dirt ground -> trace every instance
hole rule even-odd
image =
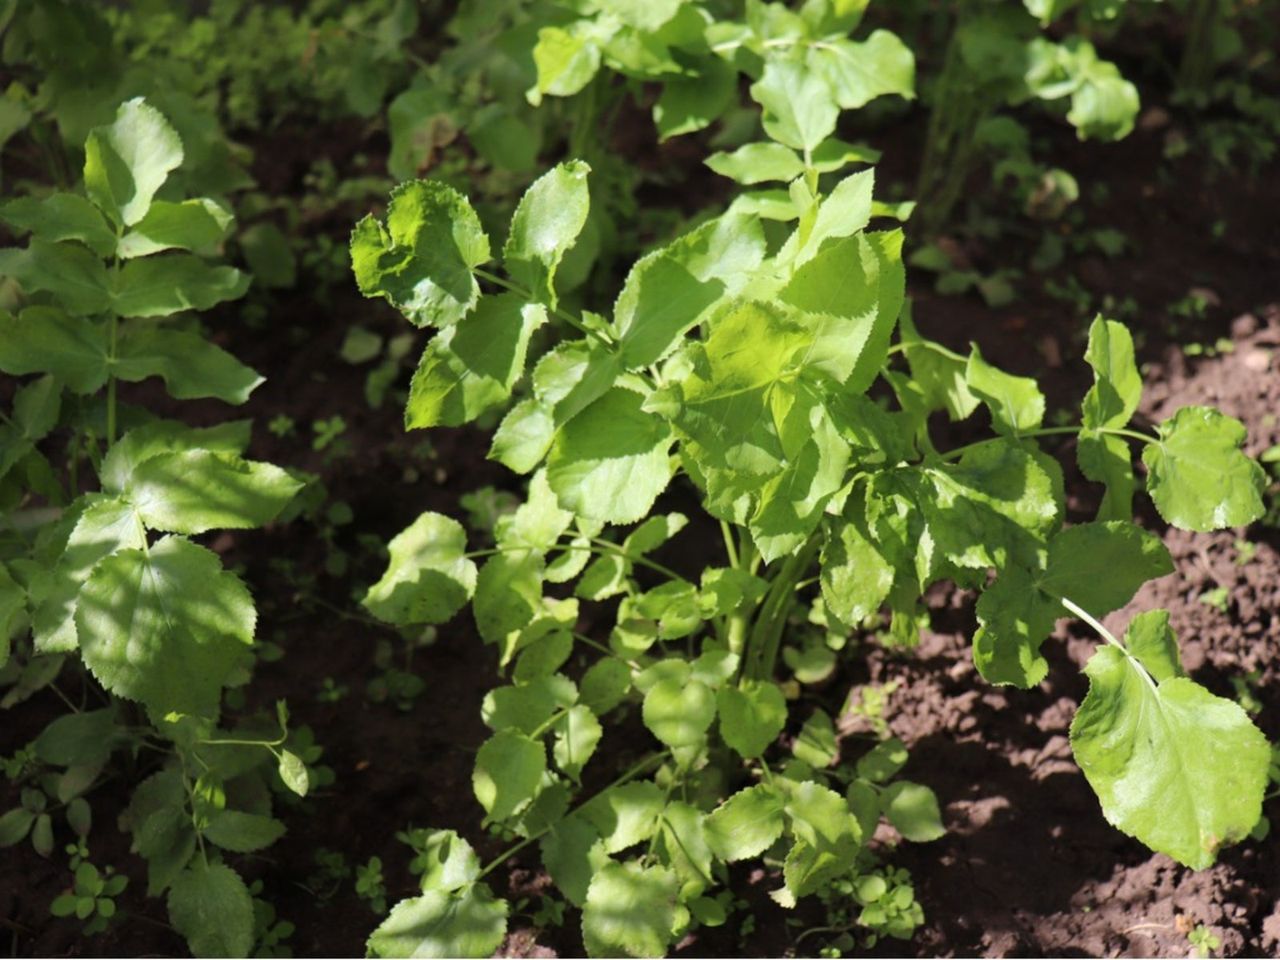
[[[433,431],[429,457],[402,428],[394,401],[374,411],[362,400],[365,370],[336,359],[346,329],[357,323],[389,336],[409,329],[389,310],[337,284],[317,303],[305,284],[270,303],[270,323],[253,328],[237,309],[222,312],[221,342],[268,378],[242,412],[258,423],[254,453],[321,473],[332,497],[350,504],[354,520],[333,535],[354,561],[341,577],[323,571],[328,547],[315,527],[306,523],[217,539],[212,545],[243,570],[260,604],[260,636],[283,646],[284,659],[262,665],[248,691],[252,705],[287,697],[295,722],[312,727],[336,782],[284,814],[289,833],[260,857],[236,857],[236,865],[298,929],[290,944],[296,955],[359,955],[377,919],[345,880],[331,895],[317,875],[316,851],[341,850],[350,866],[381,856],[391,900],[412,893],[406,849],[392,835],[408,825],[456,828],[486,854],[498,849],[483,833],[470,786],[472,755],[485,736],[478,706],[496,677],[491,652],[477,640],[466,615],[440,629],[436,643],[413,654],[412,667],[428,685],[409,711],[365,697],[378,641],[395,635],[361,617],[355,598],[381,571],[356,534],[388,539],[427,508],[457,514],[457,496],[485,482],[514,490],[513,477],[484,459],[485,435],[465,429]],[[927,919],[912,941],[878,946],[878,955],[1186,956],[1188,929],[1203,923],[1220,937],[1224,955],[1275,956],[1280,950],[1280,833],[1228,850],[1214,869],[1194,874],[1109,828],[1068,750],[1067,729],[1087,686],[1079,670],[1097,641],[1065,620],[1046,648],[1052,671],[1031,691],[996,689],[978,678],[967,647],[975,625],[971,594],[941,589],[931,596],[932,625],[918,650],[902,653],[866,641],[814,699],[836,713],[853,686],[898,682],[887,716],[912,753],[904,775],[934,787],[943,806],[947,836],[928,845],[901,845],[889,859],[911,870]],[[976,339],[990,361],[1045,383],[1051,409],[1076,408],[1090,378],[1080,355],[1091,314],[1048,294],[1045,281],[1075,277],[1096,299],[1130,297],[1148,388],[1140,414],[1157,420],[1183,404],[1212,403],[1247,422],[1252,453],[1280,442],[1280,231],[1280,166],[1251,179],[1217,174],[1192,156],[1170,165],[1161,158],[1170,126],[1148,123],[1119,146],[1097,147],[1053,131],[1055,156],[1083,182],[1107,179],[1109,198],[1083,204],[1090,225],[1116,227],[1129,241],[1123,255],[1073,257],[1047,278],[1028,273],[1012,306],[992,310],[975,296],[939,297],[926,274],[911,273],[916,320],[924,333],[958,347]],[[1136,610],[1167,605],[1190,672],[1216,693],[1233,696],[1232,677],[1247,677],[1259,725],[1272,740],[1280,736],[1280,535],[1273,527],[1203,536],[1166,531],[1141,497],[1144,522],[1163,534],[1178,567],[1110,619],[1119,626]],[[126,797],[107,786],[94,795],[94,862],[115,864],[133,879],[119,902],[127,917],[88,943],[69,922],[51,922],[46,908],[68,878],[61,855],[45,862],[23,844],[0,859],[0,948],[20,956],[183,954],[185,946],[167,925],[163,902],[145,899],[144,871],[113,822]],[[757,933],[740,943],[714,931],[680,945],[679,955],[777,955],[794,949],[784,913],[761,895],[770,878],[743,873],[738,887],[756,911]],[[513,951],[580,955],[576,915],[570,909],[560,931],[539,931],[526,916],[513,917]],[[291,154],[262,159],[258,176],[275,191],[298,189],[314,146],[332,142],[320,131]],[[61,708],[43,695],[4,718],[4,742],[17,746],[34,736]],[[307,425],[336,413],[346,419],[349,454],[335,458],[310,449]],[[1025,240],[1016,236],[959,250],[976,268],[1026,260]],[[1071,444],[1060,443],[1073,519],[1086,519],[1099,494],[1074,472]],[[536,860],[519,856],[494,883],[500,893],[537,888]],[[346,130],[337,169],[379,144]],[[308,228],[342,238],[358,211],[339,211]],[[1189,320],[1168,309],[1196,287],[1207,302],[1202,316]],[[277,440],[263,426],[280,413],[295,418],[300,434]],[[918,136],[918,113],[890,133],[905,153]],[[1233,348],[1190,355],[1187,344],[1215,344],[1226,337]],[[328,678],[348,692],[336,699],[319,696]],[[885,179],[894,178],[892,146],[886,152]],[[17,800],[0,787],[0,810]],[[269,558],[292,560],[291,573]]]

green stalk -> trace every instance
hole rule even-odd
[[[744,676],[763,680],[772,676],[788,616],[795,601],[796,586],[818,551],[818,537],[812,536],[801,549],[789,555],[773,580],[760,608],[747,643]]]

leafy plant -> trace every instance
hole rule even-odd
[[[815,149],[832,131],[802,86],[784,85],[768,95],[766,129],[799,165],[784,194],[763,205],[751,195],[635,263],[608,316],[563,309],[555,280],[588,218],[588,166],[570,160],[535,181],[517,208],[495,272],[489,237],[467,199],[441,182],[408,181],[393,192],[385,221],[362,219],[351,237],[352,266],[362,292],[392,302],[414,325],[435,330],[411,383],[407,427],[455,426],[504,408],[489,455],[530,480],[525,503],[497,520],[492,546],[469,550],[462,525],[429,511],[389,543],[389,568],[363,600],[371,613],[395,625],[443,624],[466,606],[512,680],[487,696],[482,715],[492,734],[478,750],[472,787],[490,825],[514,844],[485,865],[459,836],[440,841],[440,868],[422,872],[423,895],[397,904],[368,942],[373,955],[486,955],[501,943],[509,908],[482,881],[513,853],[536,843],[555,886],[580,910],[589,954],[655,956],[708,915],[729,864],[762,857],[783,867],[773,898],[786,909],[851,873],[871,833],[871,795],[909,841],[937,837],[937,808],[927,787],[895,783],[880,791],[861,767],[851,782],[830,717],[820,711],[797,719],[775,677],[784,636],[821,599],[821,621],[853,629],[887,605],[891,642],[916,642],[923,591],[943,578],[980,591],[973,658],[987,681],[1030,688],[1047,676],[1041,645],[1061,616],[1080,616],[1106,641],[1086,666],[1091,688],[1072,726],[1073,750],[1112,824],[1194,868],[1208,866],[1220,845],[1245,838],[1259,818],[1270,749],[1243,711],[1186,678],[1163,611],[1136,616],[1123,643],[1097,621],[1173,566],[1161,541],[1129,522],[1136,483],[1128,444],[1141,444],[1148,493],[1167,522],[1194,531],[1241,525],[1261,515],[1262,470],[1240,452],[1244,427],[1214,410],[1189,406],[1146,433],[1129,427],[1142,390],[1128,330],[1099,317],[1085,354],[1096,375],[1077,426],[1042,427],[1046,404],[1034,381],[994,369],[975,347],[964,357],[919,336],[904,308],[900,229],[871,230],[873,173],[848,175],[823,193]],[[675,477],[695,490],[706,513],[692,523],[723,535],[724,560],[685,574],[653,558],[690,521],[656,506]],[[1107,488],[1098,520],[1065,528],[1062,469],[1037,441],[1076,434],[1081,471]],[[964,420],[984,409],[992,435],[954,451],[937,451],[927,428],[934,411]],[[638,711],[655,749],[636,758],[608,750],[606,726],[624,704]],[[577,632],[582,604],[611,602],[613,627],[597,637]],[[619,766],[591,776],[605,788],[583,792],[584,769],[612,760]],[[575,682],[566,670],[576,652],[594,659]],[[892,390],[893,407],[867,395],[878,379]],[[765,232],[764,216],[788,226],[781,235]]]
[[[193,538],[213,530],[261,527],[280,514],[304,485],[278,466],[241,457],[250,437],[247,420],[194,429],[124,404],[119,385],[158,377],[173,399],[213,398],[241,405],[262,378],[203,336],[190,314],[243,295],[250,277],[215,261],[232,221],[229,210],[209,198],[184,199],[170,175],[184,163],[183,140],[157,109],[139,97],[121,104],[113,123],[88,132],[82,190],[16,198],[0,207],[0,215],[17,234],[31,234],[27,247],[0,249],[0,268],[20,285],[26,303],[17,314],[0,311],[0,371],[37,376],[15,392],[0,469],[0,491],[20,536],[6,539],[0,557],[0,658],[23,665],[17,684],[50,685],[69,659],[76,658],[109,695],[105,709],[76,709],[50,723],[33,745],[42,769],[41,791],[28,790],[38,846],[53,846],[43,798],[55,798],[78,836],[88,834],[87,793],[118,749],[135,756],[144,745],[164,759],[137,786],[121,823],[133,834],[133,851],[148,861],[148,894],[167,894],[170,919],[196,953],[247,953],[253,942],[253,913],[247,887],[220,855],[257,851],[278,840],[285,826],[271,815],[271,791],[306,794],[308,775],[300,758],[286,747],[288,715],[282,701],[272,718],[251,718],[228,731],[217,728],[224,688],[244,685],[253,664],[254,605],[245,584]],[[102,880],[76,847],[76,891],[54,903],[100,929],[110,917],[118,880]],[[66,478],[60,477],[45,454],[60,435],[69,435]],[[97,490],[79,470],[84,459],[98,479]]]
[[[114,873],[110,866],[102,872],[90,862],[82,862],[74,870],[74,884],[71,890],[58,895],[50,904],[50,913],[55,917],[66,917],[74,915],[77,919],[85,922],[82,930],[86,937],[105,930],[118,911],[114,898],[121,894],[128,884],[128,877]]]

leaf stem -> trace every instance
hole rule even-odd
[[[473,268],[474,275],[521,297],[531,302],[540,302],[533,292],[490,271],[480,268]],[[557,307],[547,307],[550,313],[586,336],[592,337],[609,346],[613,346],[613,341],[601,332],[585,325],[580,319]]]
[[[1064,607],[1074,615],[1081,619],[1098,633],[1108,642],[1127,654],[1128,650],[1121,641],[1117,638],[1097,619],[1069,598],[1063,597],[1061,601]]]
[[[1072,425],[1068,426],[1040,428],[1016,434],[1012,439],[1029,439],[1046,436],[1073,434],[1077,435],[1087,429],[1082,425]],[[1160,442],[1158,437],[1124,428],[1096,428],[1099,434],[1119,436],[1149,444]],[[942,460],[948,461],[957,459],[969,451],[988,444],[1008,439],[1006,435],[999,435],[956,448],[940,455]]]

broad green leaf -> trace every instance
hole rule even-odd
[[[775,741],[785,726],[787,715],[786,701],[779,686],[769,681],[746,680],[739,686],[727,685],[719,690],[717,701],[721,735],[725,742],[747,760],[758,757]]]
[[[586,222],[590,201],[587,180],[590,168],[585,162],[574,160],[558,165],[534,182],[523,195],[513,215],[510,232],[503,250],[504,265],[512,278],[530,290],[534,299],[552,308],[558,303],[554,283],[556,270],[565,254],[573,245]]]
[[[668,452],[674,439],[664,420],[643,410],[643,396],[630,390],[614,387],[562,427],[547,457],[547,479],[563,508],[585,518],[619,524],[632,523],[644,517],[669,482],[672,471]]]
[[[668,869],[657,866],[645,867],[636,862],[623,864],[611,862],[598,871],[591,881],[583,908],[582,927],[584,944],[590,957],[663,957],[671,941],[676,920],[678,885],[675,875]]]
[[[733,862],[758,856],[766,850],[781,836],[784,825],[782,800],[769,785],[757,784],[734,794],[708,815],[705,825],[707,843],[718,858],[726,862]]]
[[[1080,524],[1060,531],[1050,543],[1047,566],[1038,583],[1040,589],[1055,597],[1070,599],[1098,618],[1127,604],[1144,582],[1173,573],[1172,559],[1160,539],[1128,522],[1112,522]]]
[[[83,661],[112,694],[143,702],[155,717],[171,712],[207,716],[217,713],[222,687],[240,667],[253,638],[256,613],[247,590],[236,576],[224,570],[217,555],[180,537],[170,536],[142,549],[122,549],[98,563],[80,591],[75,620]]]
[[[0,249],[0,273],[15,280],[26,293],[47,292],[72,316],[87,316],[104,312],[111,306],[111,278],[101,260],[87,248],[75,243],[51,243],[34,236],[26,249],[12,248]]]
[[[5,848],[13,846],[19,843],[27,837],[36,819],[36,814],[22,807],[16,807],[9,810],[0,817],[0,848]]]
[[[247,853],[266,848],[285,834],[285,827],[283,823],[272,817],[236,810],[224,809],[213,815],[203,832],[204,836],[218,846],[234,852]]]
[[[122,735],[117,726],[117,711],[114,706],[102,709],[63,715],[48,725],[35,740],[34,745],[37,757],[45,763],[67,767],[105,762]]]
[[[143,218],[119,240],[117,255],[123,259],[141,257],[172,249],[194,251],[214,246],[223,239],[232,220],[231,213],[212,200],[201,198],[180,202],[154,201]]]
[[[75,394],[95,393],[107,381],[109,340],[106,326],[71,317],[58,308],[32,306],[16,315],[0,310],[0,370],[13,375],[49,373]]]
[[[1085,356],[1094,373],[1094,384],[1087,393],[1082,404],[1084,426],[1088,428],[1122,427],[1127,424],[1136,410],[1142,393],[1142,380],[1135,361],[1132,337],[1124,325],[1098,316],[1090,327],[1088,347]]]
[[[630,670],[622,660],[610,657],[596,662],[585,672],[580,685],[580,701],[587,706],[598,716],[608,713],[620,704],[630,689],[632,680]]]
[[[310,776],[304,762],[298,756],[288,749],[281,749],[277,767],[277,772],[281,780],[289,790],[299,797],[306,797],[310,787]]]
[[[233,356],[197,334],[145,325],[129,326],[119,338],[116,362],[111,368],[120,380],[136,382],[151,376],[162,377],[169,395],[177,399],[196,399],[211,397],[236,405],[243,404],[264,379]]]
[[[581,816],[574,814],[559,820],[543,838],[540,845],[543,863],[549,875],[569,902],[580,909],[584,904],[591,879],[610,861],[597,830]]]
[[[631,270],[616,304],[614,325],[618,333],[623,363],[629,368],[648,366],[656,363],[675,349],[685,333],[698,323],[707,309],[717,301],[725,289],[724,284],[714,279],[700,280],[678,259],[678,253],[661,250],[640,259]]]
[[[1132,499],[1136,486],[1132,464],[1132,454],[1127,441],[1123,437],[1101,433],[1095,430],[1083,429],[1078,436],[1077,461],[1082,474],[1088,479],[1105,484],[1104,497],[1096,519],[1103,521],[1113,520],[1127,521],[1133,517]]]
[[[839,747],[834,726],[830,716],[820,708],[813,712],[802,728],[791,747],[795,756],[810,766],[820,770],[831,765],[839,758]]]
[[[638,780],[610,788],[598,794],[580,808],[580,812],[595,828],[602,839],[605,853],[614,854],[650,839],[657,829],[664,804],[664,794],[653,781]]]
[[[830,83],[819,73],[806,69],[803,63],[792,60],[768,60],[760,79],[750,87],[751,96],[764,108],[763,123],[766,133],[774,140],[808,155],[834,132],[839,110]]]
[[[730,153],[720,152],[712,155],[704,161],[713,171],[744,185],[773,181],[789,182],[804,173],[804,161],[793,149],[776,142],[749,143]]]
[[[472,781],[476,797],[484,808],[490,821],[503,821],[512,816],[537,793],[546,767],[546,752],[543,744],[519,733],[510,730],[497,733],[482,745],[477,755]]]
[[[1101,801],[1104,816],[1117,828],[1195,870],[1211,866],[1219,849],[1246,837],[1258,822],[1270,758],[1269,744],[1238,704],[1213,695],[1185,677],[1168,677],[1157,684],[1137,662],[1112,645],[1100,647],[1085,667],[1091,687],[1070,728],[1074,756]]]
[[[1132,131],[1141,106],[1137,88],[1123,77],[1115,64],[1097,59],[1093,46],[1086,41],[1076,39],[1074,52],[1079,60],[1079,79],[1071,95],[1071,106],[1066,118],[1077,130],[1080,139],[1120,140]]]
[[[652,111],[660,142],[676,136],[704,129],[726,112],[734,102],[737,89],[737,72],[726,62],[714,57],[705,59],[697,64],[698,75],[676,77],[665,81]]]
[[[1148,469],[1147,489],[1159,512],[1166,521],[1180,528],[1201,532],[1246,525],[1265,513],[1262,492],[1266,484],[1265,471],[1239,449],[1247,436],[1242,423],[1211,408],[1194,406],[1183,408],[1158,426],[1159,441],[1148,444],[1143,451],[1143,460]]]
[[[814,258],[820,251],[826,252],[830,249],[827,241],[855,236],[867,226],[872,212],[874,181],[874,170],[868,170],[849,175],[841,180],[826,198],[822,199],[811,226],[797,230],[785,243],[777,258],[781,261],[802,264]],[[859,293],[844,294],[833,288],[832,278],[824,277],[814,269],[810,271],[809,278],[801,283],[825,290],[823,297],[828,302],[841,302],[860,299]],[[878,272],[864,264],[862,272],[873,282]],[[833,263],[838,262],[828,255],[827,270],[832,271]],[[838,312],[820,307],[805,307],[820,312]],[[867,260],[866,251],[859,249],[859,259]],[[866,237],[864,242],[875,242],[877,234]],[[896,254],[901,248],[900,240],[893,249]],[[848,259],[850,248],[846,247],[844,259]],[[836,279],[842,275],[835,268]]]
[[[353,268],[360,291],[367,297],[384,297],[417,326],[449,326],[467,315],[479,299],[479,287],[471,271],[490,259],[489,241],[472,206],[459,192],[439,181],[408,181],[392,191],[385,226],[369,215],[359,222],[351,237],[351,253]]]
[[[807,49],[807,67],[825,77],[833,91],[837,103],[843,109],[857,109],[878,96],[894,94],[910,99],[914,97],[915,61],[910,49],[894,34],[886,30],[875,30],[863,41],[853,41],[843,37],[826,40]]]
[[[899,319],[901,340],[911,373],[911,382],[920,389],[924,399],[926,413],[945,409],[952,421],[964,420],[975,410],[980,402],[969,389],[966,380],[966,361],[930,348],[930,342],[921,338],[912,320],[910,310],[904,308]]]
[[[648,690],[644,698],[642,714],[646,726],[662,743],[674,748],[694,746],[702,742],[716,714],[716,696],[706,685],[696,680],[682,682],[672,679],[659,682]]]
[[[480,861],[471,845],[453,830],[431,830],[421,846],[421,852],[416,859],[423,868],[420,878],[422,889],[449,892],[461,889],[471,884],[478,878],[481,868]]]
[[[542,582],[543,562],[540,555],[531,551],[496,554],[485,562],[476,580],[473,614],[480,636],[488,643],[501,643],[510,634],[523,628],[533,620],[542,607]]]
[[[369,957],[392,958],[483,958],[491,956],[501,945],[506,933],[508,908],[505,901],[495,900],[485,884],[473,884],[451,892],[429,890],[421,896],[396,903],[387,917],[369,937],[367,950]]]
[[[1176,637],[1169,625],[1170,613],[1165,610],[1149,610],[1138,614],[1131,620],[1126,632],[1125,641],[1129,651],[1158,683],[1176,677],[1186,676],[1182,666]]]
[[[537,83],[525,94],[533,106],[539,105],[544,94],[563,97],[571,96],[582,90],[598,72],[601,61],[601,49],[585,30],[568,30],[554,26],[539,28],[537,42],[533,50],[533,58],[537,73]]]
[[[513,729],[531,736],[557,713],[562,713],[576,701],[577,693],[572,681],[562,675],[554,674],[525,683],[495,688],[486,695],[482,704],[482,717],[485,723],[496,732],[507,729]]]
[[[183,146],[178,134],[159,111],[139,97],[122,103],[111,125],[92,129],[85,145],[84,181],[89,198],[109,217],[117,223],[130,226],[139,222],[151,207],[152,199],[172,171],[183,162]]]
[[[1039,651],[1060,616],[1065,615],[1061,604],[1038,590],[1031,575],[1016,565],[1001,571],[995,582],[984,590],[978,600],[976,611],[980,626],[973,639],[974,662],[983,678],[994,684],[1013,684],[1026,689],[1039,684],[1048,673],[1048,664]]]
[[[116,237],[97,208],[86,199],[75,194],[59,192],[41,199],[22,197],[8,201],[0,209],[0,218],[19,231],[33,233],[36,237],[51,243],[70,240],[79,240],[102,258],[110,257],[116,249]]]
[[[553,413],[547,406],[535,399],[530,398],[521,401],[511,408],[495,432],[488,456],[517,473],[529,473],[543,460],[555,437],[556,425]]]
[[[174,253],[159,257],[150,257],[128,261],[113,281],[112,309],[122,317],[164,317],[184,310],[205,311],[219,303],[240,298],[248,289],[251,279],[247,274],[228,266],[211,266],[199,257],[185,253]]]
[[[798,841],[788,855],[784,868],[784,878],[787,889],[795,898],[815,892],[831,878],[847,873],[853,865],[861,839],[860,825],[843,796],[815,782],[803,782],[789,787],[785,810],[791,822],[791,831]]]
[[[886,599],[893,584],[894,569],[871,541],[859,530],[854,521],[843,518],[828,525],[821,556],[820,584],[827,610],[844,624],[857,627],[867,618],[875,614]]]
[[[892,778],[907,762],[909,755],[904,743],[895,736],[878,743],[857,761],[856,769],[859,777],[874,783],[883,783]]]
[[[945,832],[937,799],[933,791],[928,787],[908,781],[896,781],[885,789],[882,800],[885,814],[891,823],[906,840],[921,843],[931,841],[943,836]]]
[[[243,881],[235,871],[221,863],[208,864],[203,857],[195,857],[188,868],[173,881],[167,900],[170,921],[178,932],[183,935],[192,954],[197,957],[240,957],[249,955],[254,941],[254,913],[252,899]]]
[[[362,603],[374,615],[388,622],[405,625],[417,623],[443,623],[457,613],[474,594],[477,578],[475,563],[465,556],[467,535],[459,523],[441,514],[427,511],[389,543],[390,560],[386,572],[368,591]]]
[[[1045,409],[1044,397],[1034,379],[1008,374],[986,363],[975,343],[971,350],[966,371],[966,382],[969,389],[987,406],[992,418],[992,425],[997,433],[1016,436],[1021,433],[1039,428],[1043,420]]]
[[[411,429],[438,426],[459,426],[472,420],[509,397],[516,381],[523,375],[530,336],[547,320],[546,311],[539,305],[526,303],[514,293],[482,298],[473,315],[437,333],[425,350],[412,380],[405,412],[405,427]]]
[[[193,428],[176,421],[156,420],[130,430],[113,445],[103,459],[98,472],[103,489],[115,493],[122,492],[127,486],[134,470],[147,459],[166,453],[199,450],[238,455],[243,453],[250,441],[250,420],[227,421],[213,427]]]
[[[33,592],[33,634],[37,651],[44,653],[72,651],[77,647],[77,631],[75,617],[77,599],[91,572],[102,559],[123,550],[140,549],[146,544],[145,532],[132,505],[119,498],[91,495],[68,539],[66,547],[47,581]]]
[[[513,673],[513,679],[519,683],[524,683],[555,672],[567,661],[572,652],[574,641],[572,634],[567,631],[552,631],[522,650]]]
[[[139,464],[129,480],[125,493],[148,528],[173,533],[196,534],[219,528],[245,529],[263,526],[276,517],[304,485],[282,469],[268,463],[245,460],[233,455],[205,450],[193,450],[154,456]]]
[[[687,803],[673,800],[663,809],[658,848],[660,854],[675,873],[680,883],[680,895],[682,903],[702,892],[712,881],[712,853],[706,842],[705,829],[705,816],[701,810]]]
[[[582,769],[595,751],[603,734],[602,728],[594,713],[585,705],[578,705],[569,709],[553,728],[555,735],[553,754],[557,768],[576,781],[580,779]]]

